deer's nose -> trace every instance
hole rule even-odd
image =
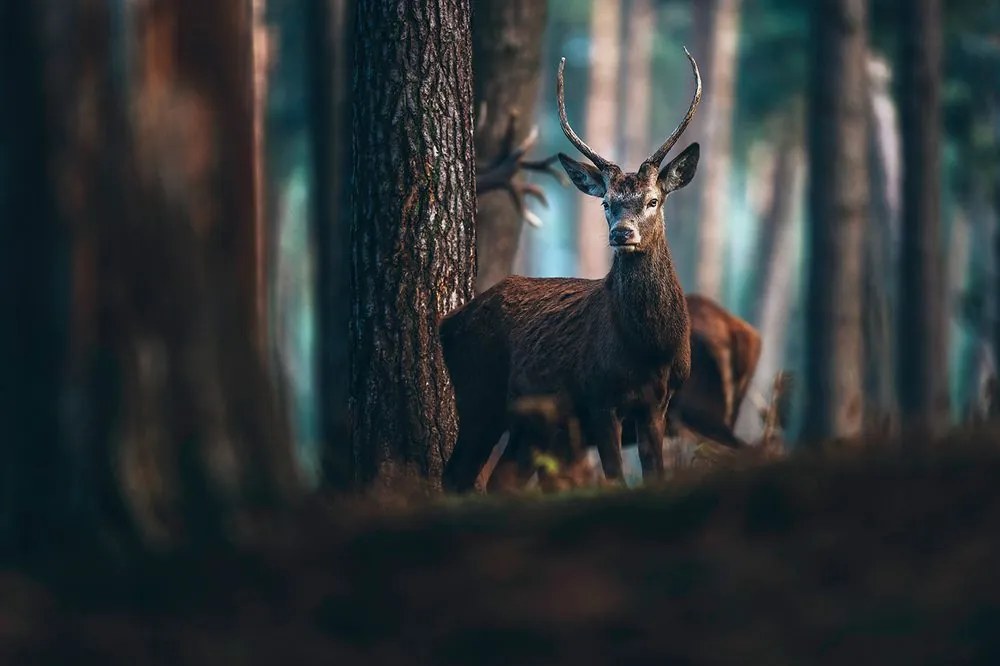
[[[616,225],[610,230],[609,237],[609,244],[612,246],[620,246],[637,244],[637,234],[634,228],[628,225]]]

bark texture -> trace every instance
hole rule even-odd
[[[699,243],[697,274],[697,290],[702,294],[717,299],[721,296],[725,271],[726,231],[726,211],[732,156],[732,131],[735,88],[736,60],[739,34],[740,0],[710,0],[710,51],[705,87],[704,129],[706,143],[702,171],[700,217],[698,225]]]
[[[900,2],[899,13],[901,22],[900,93],[903,163],[902,230],[897,377],[901,416],[905,424],[938,431],[948,423],[947,355],[944,269],[941,248],[941,174],[940,167],[941,105],[941,9],[939,0]]]
[[[520,143],[531,129],[540,86],[542,47],[547,15],[547,0],[479,0],[475,3],[472,19],[472,30],[475,109],[485,103],[487,108],[486,127],[476,129],[476,156],[479,163],[490,163],[499,156],[511,113],[517,114],[515,144]],[[485,193],[479,197],[477,217],[477,246],[478,266],[475,290],[480,293],[511,273],[523,226],[523,220],[509,194],[500,190]]]
[[[802,436],[811,442],[831,437],[849,437],[859,434],[863,418],[862,325],[863,237],[868,208],[867,147],[867,78],[865,66],[867,50],[867,9],[865,0],[819,0],[813,5],[809,146],[810,187],[809,198],[808,283],[806,299],[805,419]]]
[[[351,379],[352,461],[356,483],[389,482],[405,477],[424,477],[437,486],[457,433],[454,400],[438,342],[437,320],[472,296],[475,270],[475,173],[472,139],[472,90],[470,12],[468,0],[362,0],[357,6],[354,35],[354,164],[351,235],[352,264]]]

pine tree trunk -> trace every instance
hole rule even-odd
[[[945,284],[941,253],[940,135],[941,131],[941,12],[939,0],[900,1],[899,12],[901,21],[900,96],[903,160],[902,233],[897,378],[901,415],[905,425],[925,428],[936,433],[948,424],[949,412],[945,296]]]
[[[488,164],[498,157],[511,113],[517,113],[517,132],[514,140],[519,143],[529,132],[533,123],[540,84],[542,49],[547,13],[547,0],[479,0],[475,4],[472,20],[473,57],[476,110],[485,102],[487,110],[486,128],[477,128],[476,157],[478,162]],[[512,272],[523,225],[522,218],[508,193],[497,190],[480,195],[476,222],[478,267],[476,290],[482,292]]]
[[[314,231],[316,240],[317,284],[317,312],[318,402],[322,443],[320,459],[322,484],[345,489],[352,484],[353,473],[348,411],[350,388],[349,356],[351,303],[349,238],[351,215],[347,204],[350,173],[351,109],[351,3],[346,0],[323,0],[310,3],[307,18],[309,35],[310,97],[314,142],[313,151],[316,192],[314,207]]]
[[[584,139],[600,154],[613,160],[619,116],[617,106],[617,81],[620,55],[619,36],[621,17],[621,0],[602,0],[592,3],[590,58],[590,75],[585,118]],[[611,252],[608,245],[607,222],[598,201],[579,192],[580,199],[577,235],[577,245],[579,261],[578,276],[586,278],[599,278],[606,276],[611,264]]]
[[[438,340],[437,323],[442,316],[472,297],[475,271],[475,173],[472,140],[472,90],[470,12],[468,0],[360,0],[354,28],[354,164],[351,235],[352,262],[351,397],[354,479],[360,483],[423,477],[436,487],[457,433],[454,403]]]
[[[862,323],[863,237],[868,208],[867,147],[867,78],[865,64],[867,49],[867,9],[865,0],[818,0],[813,9],[809,145],[810,186],[809,203],[810,223],[806,304],[806,406],[803,437],[814,442],[829,437],[849,437],[859,434],[863,419]]]
[[[699,240],[697,288],[700,293],[718,300],[722,295],[726,244],[726,205],[729,199],[729,176],[732,160],[732,134],[737,52],[739,32],[740,0],[712,0],[709,67],[706,78],[704,120],[706,142],[701,171],[701,194],[700,217],[698,224]]]

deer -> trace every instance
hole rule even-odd
[[[686,298],[691,325],[691,372],[688,380],[671,402],[669,423],[673,426],[682,425],[700,436],[733,448],[744,448],[748,444],[734,434],[735,421],[760,357],[762,348],[760,335],[752,325],[728,311],[712,299],[698,294],[688,294]]]
[[[561,128],[571,144],[591,162],[587,165],[559,152],[558,159],[572,182],[582,192],[599,200],[604,210],[614,262],[604,279],[507,277],[443,318],[439,330],[444,359],[455,393],[459,430],[455,446],[443,473],[443,486],[451,492],[469,492],[503,431],[508,430],[509,407],[525,396],[554,395],[569,403],[579,424],[583,445],[596,447],[606,479],[622,482],[622,420],[631,419],[638,425],[640,458],[644,477],[663,478],[663,447],[668,403],[690,374],[690,322],[684,293],[675,271],[666,235],[663,205],[667,196],[689,184],[695,175],[701,148],[694,142],[661,169],[662,162],[690,124],[702,97],[702,81],[695,58],[685,49],[696,85],[686,115],[662,144],[633,172],[624,172],[621,167],[600,155],[579,137],[568,121],[564,88],[565,57],[560,61],[557,78],[557,99]],[[515,424],[510,429],[505,457],[520,461],[519,470],[531,474],[531,454]]]

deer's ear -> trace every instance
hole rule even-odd
[[[665,193],[680,189],[690,183],[695,174],[700,154],[700,147],[698,143],[693,143],[663,168],[660,173],[658,179],[659,186]]]
[[[586,194],[597,197],[604,197],[607,188],[601,172],[595,167],[574,160],[563,153],[559,153],[558,157],[565,170],[576,187]]]

